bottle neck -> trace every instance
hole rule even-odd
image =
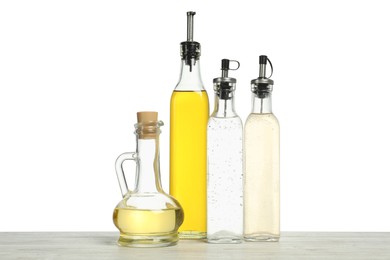
[[[161,184],[160,175],[159,150],[159,135],[158,132],[154,138],[141,139],[137,134],[137,160],[138,166],[137,168],[135,188],[134,192],[145,193],[163,192]]]
[[[214,110],[211,116],[214,117],[223,118],[236,117],[237,115],[234,104],[234,92],[230,93],[231,98],[227,99],[221,99],[217,94],[215,95]]]
[[[181,70],[179,82],[176,87],[175,90],[180,91],[200,91],[205,90],[203,84],[201,77],[200,70],[200,63],[199,59],[192,58],[189,62],[189,64],[186,64],[186,61],[182,59],[181,64]]]
[[[257,94],[252,94],[252,112],[250,113],[263,114],[272,113],[272,105],[271,92],[270,92],[265,95],[264,94],[261,98],[256,95]]]

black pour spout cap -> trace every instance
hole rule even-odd
[[[266,55],[260,55],[259,58],[259,64],[263,64],[266,65],[267,63],[268,58],[267,57]]]
[[[229,70],[229,68],[230,60],[226,59],[222,59],[221,66],[221,70]]]

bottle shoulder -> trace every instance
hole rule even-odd
[[[133,192],[128,192],[124,198],[117,204],[116,208],[124,208],[141,209],[146,210],[151,209],[155,210],[162,209],[170,209],[181,208],[180,203],[174,198],[168,194],[164,192],[151,192],[147,193],[139,192],[141,193]]]
[[[211,127],[217,128],[220,127],[224,129],[226,128],[224,127],[229,127],[229,129],[234,128],[241,128],[241,130],[243,126],[241,118],[239,116],[229,117],[218,117],[210,116],[209,120],[208,121],[208,126]]]
[[[277,118],[273,113],[259,114],[255,113],[251,113],[247,118],[246,122],[245,123],[245,127],[252,125],[262,125],[266,124],[268,125],[272,125],[279,128],[279,122]]]

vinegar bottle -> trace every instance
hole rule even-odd
[[[260,58],[260,77],[251,81],[252,88],[252,112],[248,117],[245,125],[244,136],[244,239],[248,241],[278,241],[280,236],[280,227],[279,162],[279,124],[277,118],[272,114],[271,95],[274,81],[266,77],[267,56],[262,55]]]
[[[243,172],[242,165],[242,141],[243,131],[242,122],[240,118],[237,114],[234,107],[234,94],[236,83],[236,79],[228,77],[229,64],[230,62],[227,58],[222,61],[222,76],[214,79],[215,103],[214,110],[208,122],[207,135],[207,154],[208,162],[207,195],[207,241],[210,243],[238,243],[242,242],[243,225],[243,183],[242,176]]]
[[[181,57],[182,61],[180,79],[171,97],[170,112],[170,194],[179,200],[184,210],[186,217],[182,225],[179,230],[179,237],[189,239],[198,239],[205,238],[206,232],[206,131],[209,114],[209,105],[208,96],[203,86],[200,73],[200,43],[193,41],[193,17],[196,12],[187,12],[187,41],[181,43]]]

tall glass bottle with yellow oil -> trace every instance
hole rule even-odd
[[[209,116],[209,105],[208,96],[205,90],[201,79],[199,59],[200,55],[200,43],[193,41],[193,17],[196,12],[187,12],[187,41],[181,43],[181,56],[182,62],[180,80],[173,92],[170,105],[170,194],[179,200],[184,210],[185,218],[184,222],[179,230],[179,237],[186,239],[201,239],[206,237],[206,186],[207,158],[206,154],[207,144],[206,138],[207,134],[207,124]]]

